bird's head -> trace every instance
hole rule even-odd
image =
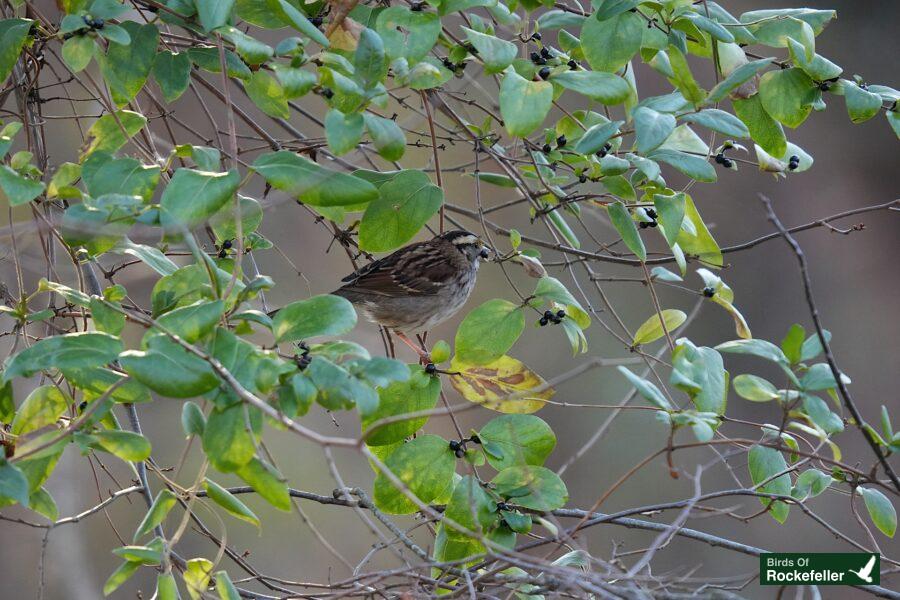
[[[486,259],[490,256],[490,250],[478,236],[466,230],[452,230],[444,233],[439,236],[454,245],[460,252],[464,254],[469,261],[477,265],[479,260]]]

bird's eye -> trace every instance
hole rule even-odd
[[[490,253],[487,247],[483,246],[480,249],[479,255],[482,259],[486,259],[489,257]]]

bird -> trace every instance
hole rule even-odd
[[[453,230],[439,234],[430,240],[407,245],[386,256],[367,265],[342,279],[344,285],[332,293],[350,301],[365,318],[392,331],[418,354],[423,365],[431,362],[426,350],[413,342],[408,335],[421,331],[425,331],[449,319],[463,307],[474,288],[480,262],[490,257],[490,251],[478,236],[466,230]]]
[[[858,571],[850,569],[848,571],[855,574],[862,580],[870,584],[873,580],[871,574],[875,564],[877,556],[873,554],[869,559],[869,560],[863,568]]]

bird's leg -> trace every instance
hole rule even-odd
[[[431,363],[431,359],[430,355],[424,347],[420,347],[407,336],[400,332],[395,330],[394,332],[398,338],[416,352],[419,357],[420,364],[425,365]]]

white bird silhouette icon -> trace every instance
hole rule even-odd
[[[873,554],[868,561],[864,567],[858,571],[850,569],[848,571],[857,575],[861,579],[870,584],[872,581],[871,573],[874,567],[876,560],[876,555]]]

